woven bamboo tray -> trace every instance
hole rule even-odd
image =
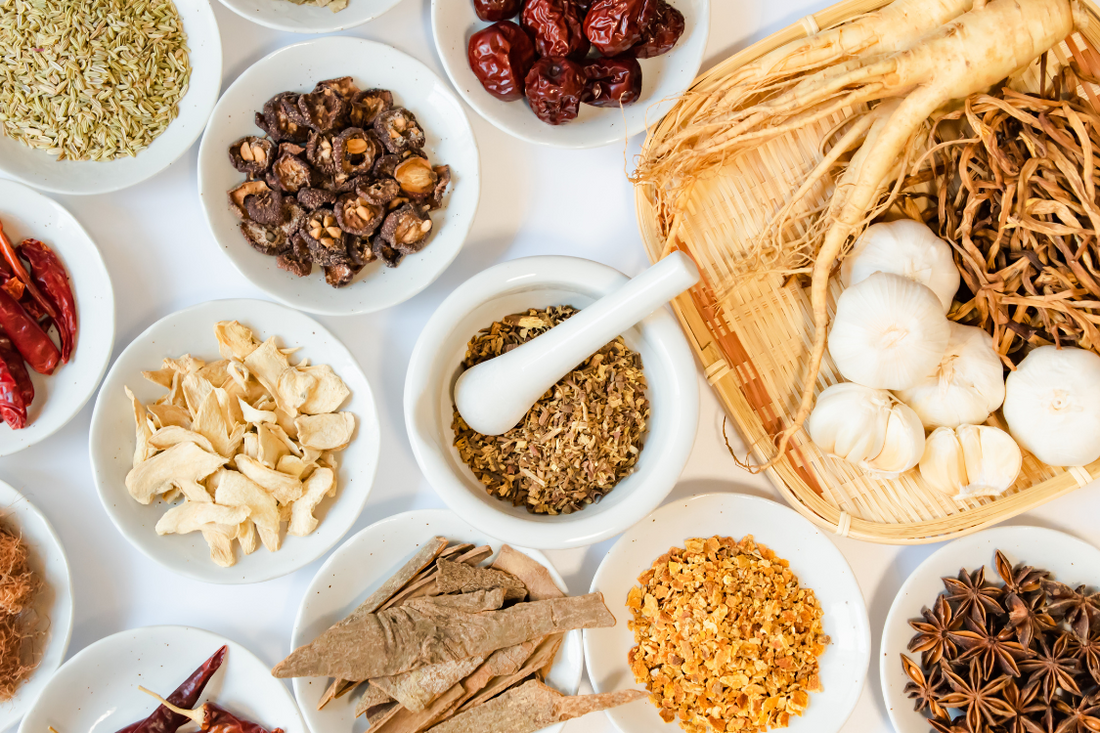
[[[719,301],[706,284],[709,275],[723,272],[717,249],[751,241],[817,162],[819,141],[838,120],[828,119],[795,135],[779,138],[724,166],[715,177],[695,184],[685,214],[665,240],[659,229],[655,207],[645,187],[636,187],[636,205],[642,238],[653,262],[674,248],[687,252],[700,265],[704,282],[673,301],[674,309],[713,389],[758,461],[764,463],[775,451],[774,438],[795,414],[813,331],[808,288],[776,278],[747,282]],[[957,501],[925,485],[915,469],[892,481],[873,477],[848,462],[825,455],[800,430],[785,457],[765,473],[793,508],[815,523],[841,535],[878,543],[913,544],[943,541],[974,532],[1073,491],[1100,477],[1100,463],[1066,469],[1047,466],[1025,451],[1022,473],[1013,487],[1001,497]],[[729,58],[695,81],[696,86],[714,82],[779,46],[888,4],[888,0],[846,0],[787,28]],[[1053,50],[1051,74],[1073,57],[1083,69],[1100,69],[1100,10],[1092,1],[1082,2],[1094,23]],[[677,113],[675,106],[647,137],[646,147],[669,132]],[[842,380],[827,355],[817,389]],[[1016,85],[1038,90],[1039,68],[1037,60]],[[830,288],[830,313],[841,290],[835,279]],[[819,197],[807,205],[820,206],[833,191],[823,187]],[[1096,89],[1087,89],[1088,94],[1096,105]]]

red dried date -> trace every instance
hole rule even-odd
[[[642,82],[642,70],[635,57],[625,56],[593,59],[584,64],[583,69],[586,81],[582,102],[598,107],[616,107],[633,103],[640,97]]]
[[[495,22],[512,18],[518,14],[522,7],[522,0],[474,0],[474,7],[477,15],[482,21]]]
[[[609,57],[621,54],[642,40],[643,30],[653,22],[657,14],[659,0],[595,0],[592,5],[585,19],[584,28],[585,35],[601,54]]]
[[[585,89],[585,79],[583,71],[577,63],[563,58],[542,58],[534,64],[526,78],[526,92],[531,108],[538,118],[547,124],[558,125],[572,120],[578,115],[580,102]]]
[[[655,57],[668,52],[675,46],[685,29],[685,19],[681,12],[663,0],[659,0],[657,13],[654,21],[644,28],[641,41],[630,50],[636,58],[643,59]]]
[[[516,101],[524,96],[525,79],[536,58],[534,45],[523,29],[512,21],[501,21],[474,34],[470,39],[468,47],[468,62],[475,75],[490,94],[504,101]]]
[[[524,7],[521,22],[523,26],[534,38],[536,49],[540,57],[565,57],[581,60],[588,52],[590,45],[585,33],[579,9],[572,0],[529,0]]]

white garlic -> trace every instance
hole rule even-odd
[[[1035,455],[1041,461],[1052,466],[1075,466],[1088,464],[1100,457],[1100,356],[1090,351],[1068,347],[1043,346],[1031,351],[1008,377],[1003,412],[1011,433],[1021,446]]]
[[[1004,367],[993,345],[992,337],[983,329],[951,323],[948,345],[940,363],[932,373],[910,388],[897,391],[896,396],[916,411],[926,428],[947,427],[983,423],[1004,402],[1005,392]]]
[[[933,372],[943,357],[950,337],[949,324],[934,293],[927,287],[895,274],[876,272],[861,282],[845,290],[837,301],[836,312],[828,338],[829,351],[838,369],[848,380],[870,387],[895,390],[909,389]]]
[[[1022,451],[1010,435],[993,426],[964,424],[953,429],[945,427],[937,428],[928,437],[920,464],[920,473],[927,484],[950,496],[960,499],[982,496],[996,496],[1003,493],[1013,484],[1022,467]]]
[[[960,275],[954,261],[951,247],[923,223],[908,219],[871,225],[857,240],[851,253],[845,258],[840,275],[842,284],[846,287],[857,284],[878,271],[896,274],[929,287],[941,302],[944,313],[950,310],[953,298],[960,285]]]
[[[840,383],[827,388],[818,396],[815,407],[806,424],[811,439],[824,451],[850,461],[867,470],[891,479],[918,464],[924,449],[924,430],[916,413],[891,395],[888,391],[866,387],[853,383]]]

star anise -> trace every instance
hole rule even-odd
[[[1014,635],[1010,633],[994,633],[983,624],[977,623],[973,618],[966,618],[966,630],[950,632],[950,637],[963,651],[957,658],[958,662],[970,661],[978,666],[985,678],[992,677],[996,665],[1003,673],[1015,677],[1020,675],[1020,669],[1017,662],[1029,656],[1029,652],[1018,642],[1009,640]]]
[[[957,578],[942,578],[948,593],[947,600],[956,603],[956,613],[960,616],[969,615],[984,625],[988,613],[1002,616],[1003,610],[998,600],[1002,595],[1002,589],[986,585],[984,576],[985,570],[984,566],[971,573],[967,573],[965,569],[961,569]]]
[[[1084,584],[1074,589],[1058,581],[1044,580],[1042,586],[1049,596],[1049,601],[1046,611],[1055,619],[1064,619],[1070,626],[1080,639],[1089,639],[1091,624],[1100,624],[1100,593],[1088,595]]]
[[[1036,713],[1045,713],[1048,708],[1044,703],[1036,701],[1037,687],[1025,688],[1022,692],[1017,686],[1014,680],[1007,682],[1002,692],[1002,696],[1012,712],[1003,725],[1007,733],[1043,733],[1042,728],[1028,717]]]
[[[932,667],[930,673],[926,676],[920,667],[903,654],[900,655],[903,669],[910,682],[905,685],[904,692],[909,698],[914,700],[914,711],[923,712],[927,710],[930,715],[937,719],[948,720],[949,716],[940,703],[941,670],[939,666]]]
[[[997,549],[995,560],[996,570],[1004,582],[1005,592],[1021,595],[1038,591],[1041,587],[1041,581],[1049,576],[1049,572],[1020,564],[1014,567],[1010,563],[1007,558],[1001,551]]]
[[[1019,666],[1023,673],[1030,675],[1028,686],[1036,685],[1042,688],[1044,698],[1048,703],[1053,699],[1054,693],[1060,688],[1076,695],[1082,695],[1074,677],[1079,670],[1079,662],[1069,651],[1068,646],[1070,638],[1069,634],[1061,634],[1053,644],[1049,644],[1045,636],[1039,636],[1040,650],[1033,658],[1021,662]]]
[[[1056,708],[1067,716],[1057,728],[1055,733],[1095,733],[1100,731],[1100,694],[1095,694],[1089,697],[1080,699],[1074,707],[1061,700],[1056,703]]]
[[[967,725],[965,715],[948,720],[941,720],[931,719],[928,721],[932,726],[934,733],[971,733],[970,729]]]
[[[1045,602],[1045,593],[1041,592],[1026,600],[1015,593],[1009,593],[1005,598],[1005,606],[1009,616],[1005,631],[1013,631],[1022,646],[1030,650],[1033,639],[1046,631],[1053,631],[1056,627],[1056,623],[1043,609]]]
[[[1080,662],[1083,668],[1087,669],[1095,682],[1100,685],[1100,627],[1093,630],[1092,636],[1087,640],[1073,639],[1070,645],[1071,651]]]
[[[977,664],[971,664],[967,681],[953,671],[944,669],[947,680],[953,691],[940,700],[943,707],[965,710],[967,725],[971,731],[981,731],[987,726],[995,726],[998,721],[1010,716],[1013,710],[998,695],[1010,679],[1006,674],[983,685],[981,670]]]
[[[950,660],[956,658],[957,650],[954,643],[949,636],[950,632],[962,627],[962,619],[954,614],[943,593],[937,599],[931,611],[925,606],[921,611],[924,621],[910,620],[909,625],[918,632],[910,641],[907,647],[910,652],[920,652],[922,666],[927,667],[935,664],[943,658]]]

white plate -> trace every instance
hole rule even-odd
[[[306,591],[292,631],[291,650],[309,642],[325,630],[348,615],[364,599],[403,565],[421,544],[436,536],[443,536],[455,542],[469,542],[478,545],[489,544],[496,553],[504,543],[477,530],[449,510],[417,510],[388,517],[364,529],[345,542],[322,566]],[[317,703],[329,684],[330,679],[314,677],[293,679],[294,692],[312,733],[360,733],[366,730],[365,717],[356,721],[353,716],[358,693],[352,693],[331,702],[322,710],[317,711]],[[568,632],[546,682],[552,687],[566,694],[577,694],[582,668],[581,635],[579,631]],[[568,593],[565,582],[541,552],[514,546],[546,567],[559,587]],[[559,723],[544,729],[542,733],[558,733],[565,724]]]
[[[90,456],[98,493],[109,517],[131,544],[162,565],[181,574],[212,583],[250,583],[268,580],[293,572],[316,559],[333,547],[355,523],[368,497],[378,465],[380,445],[380,427],[371,388],[355,358],[334,335],[310,317],[283,306],[264,301],[243,299],[212,301],[181,310],[154,323],[122,351],[105,380],[94,409],[90,431]],[[129,496],[123,480],[131,468],[136,439],[131,406],[123,388],[128,385],[144,404],[161,396],[165,390],[141,377],[142,370],[158,369],[164,357],[176,358],[186,353],[211,361],[219,358],[213,327],[220,320],[238,320],[264,339],[277,336],[282,347],[302,347],[295,357],[310,359],[312,364],[328,364],[347,385],[352,395],[339,409],[354,413],[358,425],[350,446],[338,455],[338,495],[333,499],[325,498],[314,513],[321,521],[315,531],[306,537],[286,536],[279,551],[272,553],[262,547],[246,557],[234,542],[238,563],[230,568],[219,567],[210,560],[208,547],[200,533],[158,536],[153,527],[169,506],[159,500],[145,507]]]
[[[327,315],[347,315],[377,311],[407,300],[431,284],[453,261],[464,243],[477,209],[480,193],[478,149],[463,108],[448,86],[422,63],[386,45],[353,37],[325,37],[284,47],[255,63],[228,88],[218,103],[200,147],[198,166],[199,193],[206,219],[216,242],[244,276],[272,297],[299,309]],[[410,109],[423,126],[427,139],[425,149],[434,165],[449,164],[453,181],[444,208],[432,214],[436,231],[423,251],[404,258],[398,268],[386,268],[380,261],[369,264],[350,285],[337,289],[328,285],[318,267],[304,279],[277,268],[276,258],[256,252],[239,232],[239,221],[227,205],[227,191],[242,182],[244,176],[230,165],[227,146],[244,136],[263,134],[254,124],[254,116],[273,95],[286,91],[310,91],[318,81],[350,75],[361,88],[391,89],[396,104]]]
[[[625,606],[627,594],[639,576],[672,546],[683,547],[686,539],[719,535],[738,539],[749,534],[788,561],[802,586],[813,590],[824,612],[824,631],[833,641],[820,658],[820,675],[825,691],[812,694],[804,716],[790,719],[789,733],[835,733],[841,729],[858,701],[866,678],[870,655],[870,635],[866,608],[860,588],[845,558],[820,530],[792,510],[777,503],[752,496],[731,493],[700,495],[664,506],[623,535],[602,562],[593,579],[592,590],[603,592],[607,603],[619,622],[613,628],[584,630],[585,655],[589,678],[598,693],[630,687],[644,689],[635,683],[626,658],[634,643],[633,632],[626,627],[632,615]],[[654,705],[644,701],[606,711],[612,722],[622,733],[648,733],[680,730],[676,723],[663,723]]]
[[[73,623],[72,584],[68,562],[59,538],[46,518],[23,496],[8,484],[0,481],[0,521],[6,526],[20,532],[30,551],[29,561],[32,569],[46,582],[36,600],[35,609],[41,619],[41,627],[45,632],[44,642],[37,642],[35,650],[40,665],[18,689],[11,699],[0,704],[0,731],[6,730],[21,718],[51,678],[63,660],[69,645]]]
[[[94,392],[108,365],[114,344],[115,328],[114,296],[109,274],[98,250],[86,232],[71,214],[56,202],[18,183],[0,180],[0,219],[9,238],[17,246],[25,237],[39,239],[56,252],[68,272],[77,307],[78,331],[76,347],[68,364],[60,364],[52,376],[43,376],[29,369],[35,389],[35,398],[28,412],[28,425],[18,431],[0,422],[0,456],[6,456],[39,442],[62,428],[82,409]]]
[[[110,161],[61,161],[41,150],[31,148],[11,138],[0,136],[0,172],[40,189],[65,194],[98,194],[116,191],[139,183],[158,173],[178,159],[200,135],[216,102],[221,85],[222,63],[221,39],[216,21],[208,0],[174,0],[186,34],[191,70],[188,90],[180,101],[178,115],[163,133],[153,140],[150,146],[133,157],[125,157]]]
[[[599,108],[581,103],[578,118],[566,124],[555,126],[544,123],[533,114],[525,100],[505,103],[488,93],[469,67],[467,54],[469,39],[473,34],[490,25],[477,17],[471,0],[432,0],[432,29],[438,53],[448,76],[465,101],[490,123],[512,136],[532,143],[572,149],[591,148],[624,141],[657,123],[671,108],[677,99],[691,84],[699,71],[709,34],[710,0],[669,0],[685,17],[685,31],[674,48],[663,56],[640,60],[643,76],[642,94],[639,100],[622,108]],[[519,16],[511,19],[518,24]]]
[[[298,5],[287,0],[221,0],[222,4],[238,15],[261,26],[288,32],[313,34],[337,32],[364,24],[380,16],[398,4],[401,0],[348,0],[347,8],[335,13],[328,8],[309,5]]]
[[[930,727],[924,715],[914,711],[912,702],[903,692],[908,680],[902,669],[900,657],[915,632],[908,624],[909,619],[920,619],[922,607],[931,607],[944,588],[941,578],[957,576],[961,568],[972,571],[986,565],[986,581],[1001,584],[995,568],[995,553],[999,548],[1014,565],[1022,563],[1052,572],[1052,578],[1073,587],[1082,584],[1093,586],[1100,584],[1100,550],[1088,543],[1058,531],[1036,527],[1006,526],[986,530],[954,541],[939,549],[918,566],[901,587],[891,607],[884,626],[880,651],[880,682],[889,717],[897,733],[926,733]],[[919,663],[919,654],[909,657]]]
[[[80,651],[57,672],[23,720],[18,733],[43,733],[49,725],[61,732],[111,733],[148,716],[158,707],[156,701],[138,689],[139,685],[166,697],[222,645],[229,646],[224,663],[207,685],[198,703],[214,702],[240,717],[259,724],[269,730],[281,728],[287,733],[309,733],[289,692],[281,682],[270,675],[268,666],[243,646],[208,631],[182,626],[151,626],[120,632],[100,640]]]

